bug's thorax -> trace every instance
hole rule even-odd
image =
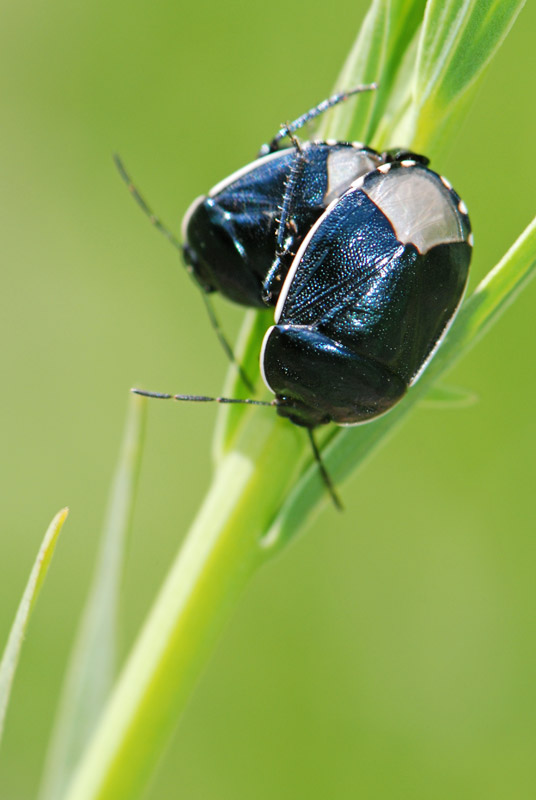
[[[185,214],[182,227],[187,261],[201,286],[206,290],[218,291],[232,301],[249,306],[275,305],[283,282],[302,241],[329,204],[348,189],[357,178],[375,168],[381,161],[380,155],[358,143],[320,142],[306,142],[299,148],[286,148],[258,159],[217,184],[207,195],[196,199]]]

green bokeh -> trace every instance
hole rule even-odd
[[[0,756],[0,798],[33,799],[65,661],[88,583],[131,384],[183,392],[217,393],[227,368],[198,296],[172,250],[135,209],[112,165],[111,154],[117,148],[160,214],[176,228],[191,199],[250,158],[279,125],[328,94],[367,6],[346,0],[336,4],[199,2],[32,2],[4,5],[0,41],[0,142],[3,273],[1,323],[3,393],[1,422],[0,639],[3,643],[40,539],[54,512],[67,503],[72,511],[25,643]],[[448,379],[479,394],[480,403],[463,411],[420,411],[342,493],[348,511],[341,517],[329,507],[306,536],[257,577],[240,606],[193,699],[148,797],[199,800],[360,798],[383,799],[532,798],[535,790],[536,692],[534,487],[536,452],[534,329],[534,285]],[[535,5],[527,6],[497,58],[446,160],[433,166],[449,177],[470,208],[476,241],[472,285],[485,274],[529,222],[536,206],[534,71]],[[126,574],[122,651],[126,652],[210,480],[210,445],[214,408],[152,405],[138,502]],[[237,331],[242,313],[221,301],[217,306],[227,331]]]

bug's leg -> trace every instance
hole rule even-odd
[[[307,428],[307,431],[313,452],[314,457],[319,469],[322,480],[327,490],[331,497],[336,509],[339,511],[343,511],[344,507],[335,489],[329,473],[328,473],[323,461],[311,428]]]
[[[319,103],[318,105],[310,109],[295,120],[281,127],[279,131],[270,142],[262,146],[259,153],[260,156],[273,152],[279,149],[279,144],[282,139],[301,128],[311,120],[324,113],[329,109],[347,100],[351,97],[362,92],[371,91],[378,88],[378,84],[372,82],[371,84],[361,85],[347,91],[335,94]]]
[[[208,294],[202,291],[201,294],[211,324],[221,345],[229,360],[238,370],[241,380],[250,392],[254,392],[254,386],[241,364],[237,360],[229,343],[222,330],[218,319],[214,311],[212,303]]]
[[[280,206],[280,216],[276,240],[276,255],[283,255],[284,252],[288,252],[290,248],[288,241],[288,230],[292,231],[292,205],[296,192],[297,187],[303,175],[303,171],[307,160],[303,150],[298,139],[291,134],[290,135],[291,140],[295,147],[295,157],[285,184],[282,206]]]
[[[268,305],[272,304],[273,297],[278,295],[281,287],[282,272],[284,268],[283,262],[292,251],[295,243],[296,227],[292,216],[293,204],[297,189],[303,175],[303,171],[307,160],[306,156],[297,139],[291,137],[296,149],[295,157],[286,181],[282,204],[279,208],[280,212],[279,222],[276,237],[276,251],[274,260],[267,274],[263,284],[263,301]]]
[[[156,216],[144,198],[134,184],[122,161],[118,155],[114,153],[113,157],[115,165],[133,197],[153,226],[166,237],[173,247],[179,251],[185,263],[188,274],[195,280],[192,269],[189,265],[185,255],[186,248],[164,223]],[[212,304],[206,292],[201,289],[201,293],[209,318],[210,322],[222,347],[231,363],[236,367],[242,380],[249,390],[253,392],[254,386],[235,357],[229,343],[222,330],[213,308]]]

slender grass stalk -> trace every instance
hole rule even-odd
[[[270,411],[237,407],[221,409],[216,438],[214,482],[142,630],[90,742],[64,796],[65,800],[129,800],[141,794],[229,615],[252,573],[300,531],[327,500],[304,433]],[[325,126],[334,138],[352,138],[355,130],[365,133],[370,143],[379,147],[404,133],[404,145],[429,143],[454,120],[458,121],[479,78],[510,27],[523,3],[506,1],[494,18],[492,0],[458,3],[420,2],[409,0],[375,0],[343,73],[347,86],[378,78],[382,86],[374,98],[358,97],[350,113],[342,107]],[[344,482],[390,435],[442,375],[502,313],[534,271],[536,264],[536,223],[532,224],[464,305],[455,325],[423,376],[394,410],[372,423],[349,430],[327,428],[322,436],[326,465],[337,484]],[[248,315],[239,356],[246,369],[257,360],[262,333],[266,328],[266,317]],[[239,395],[243,388],[230,377],[226,393]],[[464,47],[465,71],[458,68],[460,42]],[[455,14],[457,37],[447,35]],[[404,36],[404,20],[410,20],[411,36]]]
[[[104,523],[100,551],[93,581],[69,663],[54,728],[49,747],[39,800],[53,800],[61,795],[91,735],[115,680],[117,669],[117,654],[120,624],[120,594],[127,541],[131,523],[139,473],[144,436],[147,402],[144,398],[131,395],[122,443]]]
[[[16,614],[0,664],[0,742],[2,737],[6,712],[13,682],[18,664],[21,648],[30,617],[49,567],[63,525],[68,514],[68,509],[64,508],[55,515],[46,532],[39,550]]]

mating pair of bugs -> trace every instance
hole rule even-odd
[[[207,294],[216,291],[238,304],[253,307],[275,306],[275,324],[266,331],[260,354],[260,369],[265,385],[276,395],[271,403],[134,391],[154,397],[225,402],[246,402],[275,406],[278,414],[307,429],[324,481],[336,504],[340,505],[319,455],[312,432],[315,427],[331,422],[341,425],[362,424],[390,410],[422,373],[453,319],[464,292],[473,240],[466,208],[447,180],[427,168],[428,159],[401,149],[379,153],[359,143],[339,141],[298,141],[294,134],[308,122],[356,93],[377,88],[373,84],[332,96],[281,129],[269,144],[262,146],[258,158],[215,186],[192,203],[182,222],[182,243],[154,216],[117,158],[118,167],[140,207],[182,253],[186,264],[202,291],[213,324],[231,360],[233,355],[216,322]],[[291,146],[280,147],[286,137]]]

